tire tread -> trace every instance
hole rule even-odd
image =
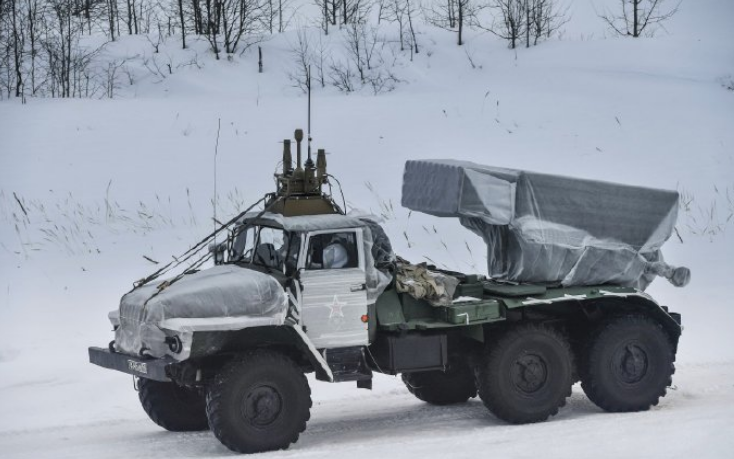
[[[556,415],[561,407],[565,406],[567,398],[571,395],[572,383],[573,355],[567,339],[560,331],[543,323],[529,322],[517,326],[491,339],[487,344],[487,350],[475,372],[478,393],[486,408],[499,418],[513,424],[520,424],[541,422],[552,416]],[[508,352],[510,347],[516,340],[521,339],[528,333],[536,333],[545,334],[556,340],[570,360],[567,375],[565,375],[567,381],[566,388],[557,403],[543,415],[531,416],[520,413],[498,395],[501,392],[497,386],[500,380],[491,376],[500,372],[497,366],[501,356]]]
[[[608,412],[623,412],[646,411],[659,404],[660,398],[665,397],[667,393],[667,387],[672,386],[672,376],[675,372],[675,357],[674,346],[662,325],[648,316],[639,314],[628,314],[614,317],[602,323],[590,337],[596,341],[583,346],[587,349],[583,356],[583,361],[579,368],[581,377],[581,386],[588,398],[597,406]],[[635,326],[644,325],[650,328],[651,332],[657,334],[665,340],[671,363],[664,385],[646,402],[635,405],[621,403],[603,390],[600,376],[589,370],[596,365],[599,357],[598,347],[603,338],[621,328],[627,327],[631,325]]]
[[[254,365],[263,365],[273,368],[279,367],[292,372],[294,377],[298,378],[298,384],[305,389],[306,397],[298,400],[305,404],[306,415],[297,429],[283,443],[278,449],[286,449],[298,440],[299,436],[306,428],[307,422],[310,418],[310,410],[312,406],[311,391],[305,375],[293,360],[281,353],[268,350],[255,350],[248,352],[228,363],[216,376],[209,386],[206,399],[206,412],[208,416],[209,426],[211,430],[221,443],[231,450],[240,453],[253,453],[271,450],[271,448],[264,449],[253,445],[242,445],[233,434],[230,428],[224,420],[222,415],[225,402],[223,400],[225,388],[230,380],[238,376],[240,372]]]

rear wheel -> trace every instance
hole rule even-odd
[[[463,403],[477,395],[473,375],[469,367],[465,365],[449,368],[446,372],[438,371],[431,371],[415,373],[403,374],[402,379],[409,391],[417,398],[425,402],[436,405],[443,405],[459,403]]]
[[[141,378],[138,382],[138,393],[141,405],[152,421],[169,431],[203,431],[209,428],[206,414],[205,401],[205,396],[196,389],[183,387],[170,383]]]
[[[310,389],[302,371],[291,359],[277,352],[259,350],[248,353],[225,366],[210,385],[207,395],[207,413],[211,429],[217,438],[232,451],[243,453],[254,453],[287,448],[292,443],[296,442],[301,432],[305,430],[311,407]]]
[[[572,360],[570,348],[564,336],[555,330],[540,324],[523,324],[507,332],[488,344],[485,353],[476,369],[477,386],[480,397],[488,409],[499,418],[508,422],[517,424],[543,421],[557,413],[571,393],[572,379]]]
[[[667,387],[671,385],[674,368],[674,352],[672,343],[660,324],[649,317],[634,315],[615,318],[609,321],[592,337],[580,368],[582,388],[591,401],[604,410],[614,412],[644,411],[658,404],[659,398],[665,396]]]

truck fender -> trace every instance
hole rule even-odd
[[[313,366],[318,379],[334,382],[334,376],[328,364],[324,358],[315,347],[300,325],[293,325],[288,327],[293,330],[297,340],[299,348],[309,360]]]

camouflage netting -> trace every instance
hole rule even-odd
[[[403,186],[402,205],[410,209],[442,217],[458,217],[463,225],[483,238],[488,248],[488,274],[491,278],[519,282],[556,283],[564,286],[614,284],[644,289],[658,274],[668,278],[674,285],[681,286],[688,282],[690,274],[686,268],[675,268],[664,263],[660,248],[671,235],[677,218],[678,196],[676,192],[477,165],[473,163],[450,160],[419,160],[406,162]]]

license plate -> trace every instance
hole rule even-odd
[[[137,373],[146,374],[148,373],[147,368],[147,364],[145,363],[139,362],[132,360],[128,360],[128,368],[132,371],[136,372]]]

